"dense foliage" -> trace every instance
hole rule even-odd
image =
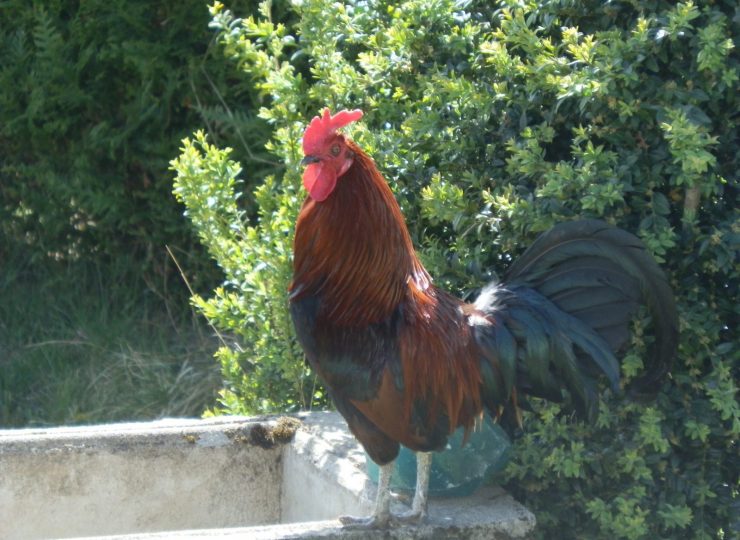
[[[681,321],[680,357],[655,401],[636,402],[606,393],[596,424],[579,423],[552,405],[540,402],[528,418],[505,478],[508,488],[537,514],[542,538],[729,538],[740,533],[738,493],[740,414],[737,398],[738,363],[737,308],[740,231],[737,209],[738,132],[738,63],[733,44],[736,12],[735,2],[468,1],[346,2],[311,0],[295,4],[296,23],[286,26],[271,19],[270,3],[264,3],[258,16],[238,20],[218,1],[210,9],[224,49],[252,79],[262,96],[260,115],[274,130],[268,149],[285,164],[285,171],[263,178],[250,162],[244,174],[228,152],[210,144],[202,133],[184,142],[182,154],[172,164],[177,173],[175,193],[184,204],[202,240],[223,269],[227,279],[211,298],[195,297],[195,302],[213,322],[242,337],[241,343],[218,353],[227,385],[221,393],[221,412],[252,412],[309,406],[324,399],[306,369],[287,314],[286,288],[289,281],[293,223],[301,201],[299,140],[304,126],[322,107],[363,109],[366,115],[351,136],[374,157],[399,199],[422,258],[439,285],[466,296],[504,269],[539,232],[562,220],[596,216],[640,235],[667,271],[678,298]],[[640,371],[652,333],[640,323],[622,369],[626,383]],[[259,218],[248,224],[235,201],[240,197],[255,201]]]
[[[208,30],[208,7],[200,0],[154,2],[118,0],[28,2],[11,0],[0,5],[0,175],[0,254],[22,250],[38,259],[50,256],[60,260],[95,255],[132,257],[148,268],[167,259],[164,243],[179,247],[182,259],[193,246],[191,229],[181,220],[181,211],[171,196],[167,166],[181,138],[205,124],[214,140],[235,146],[239,158],[250,158],[254,167],[275,168],[262,148],[269,134],[266,124],[242,107],[232,111],[225,102],[250,104],[253,89],[220,53],[213,55],[213,32]],[[251,9],[247,0],[236,5],[241,9]]]
[[[205,254],[171,193],[171,176],[167,169],[181,138],[204,126],[214,142],[233,145],[238,159],[250,159],[252,170],[279,170],[280,164],[263,149],[271,130],[250,110],[255,90],[222,54],[208,25],[210,17],[205,0],[164,1],[134,0],[5,0],[0,2],[0,425],[94,422],[196,413],[212,402],[214,375],[207,351],[213,347],[202,320],[195,323],[188,305],[189,293],[165,246],[170,246],[193,286],[207,290],[217,283],[218,271]],[[234,9],[251,10],[257,4],[252,0],[235,0]]]

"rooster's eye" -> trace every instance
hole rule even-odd
[[[330,150],[331,155],[335,157],[339,155],[341,150],[339,145],[337,144],[336,144],[332,146]]]

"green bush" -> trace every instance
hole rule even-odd
[[[51,255],[55,259],[102,256],[135,258],[150,269],[166,258],[164,243],[179,247],[183,259],[195,244],[191,229],[181,220],[181,210],[171,196],[171,185],[167,167],[180,139],[205,123],[213,139],[237,147],[239,158],[250,158],[253,166],[272,171],[275,165],[262,148],[270,132],[266,123],[241,107],[234,111],[226,107],[225,102],[250,104],[255,91],[221,54],[212,54],[213,31],[208,29],[209,13],[203,0],[151,2],[143,0],[29,2],[12,0],[0,4],[0,154],[0,238],[0,255],[20,251],[34,254],[37,260]],[[240,2],[239,9],[248,9],[252,2]],[[198,264],[197,257],[188,260],[190,268]]]
[[[731,538],[740,531],[738,493],[740,414],[737,399],[738,359],[737,312],[740,227],[737,211],[737,170],[738,62],[733,50],[735,3],[709,0],[695,3],[563,1],[523,2],[336,2],[312,0],[295,4],[296,23],[286,26],[271,21],[269,3],[263,3],[259,16],[238,20],[218,2],[210,8],[224,48],[264,96],[259,115],[274,128],[268,150],[285,164],[285,171],[261,180],[250,162],[244,175],[226,151],[210,145],[202,134],[184,142],[183,153],[172,164],[177,173],[175,193],[183,201],[200,237],[224,271],[226,280],[210,299],[195,297],[195,302],[210,319],[243,339],[218,353],[227,385],[222,391],[219,412],[255,412],[309,406],[322,399],[295,343],[286,309],[293,225],[302,197],[299,166],[301,129],[322,108],[362,108],[367,114],[350,135],[373,156],[398,197],[423,260],[440,285],[465,297],[500,272],[542,231],[559,221],[596,216],[640,235],[665,268],[678,297],[681,322],[680,356],[654,403],[635,403],[606,394],[595,425],[579,423],[552,405],[540,402],[528,417],[504,479],[508,488],[537,514],[541,538]],[[636,323],[632,347],[623,363],[626,382],[639,371],[651,333]],[[258,219],[247,224],[235,201],[240,197],[252,198],[259,209]]]

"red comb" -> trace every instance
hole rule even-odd
[[[351,111],[343,110],[332,116],[329,108],[325,108],[321,116],[314,117],[306,129],[303,136],[303,145],[304,155],[311,155],[320,151],[321,146],[328,136],[332,135],[336,130],[358,120],[363,116],[363,112],[358,109]]]

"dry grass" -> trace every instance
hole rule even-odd
[[[0,277],[0,426],[54,425],[149,419],[165,416],[197,416],[214,403],[220,380],[217,364],[211,355],[217,346],[211,330],[189,307],[187,293],[180,283],[155,286],[143,279],[137,269],[120,261],[106,265],[82,262],[58,264],[31,265],[26,259],[3,261]]]

